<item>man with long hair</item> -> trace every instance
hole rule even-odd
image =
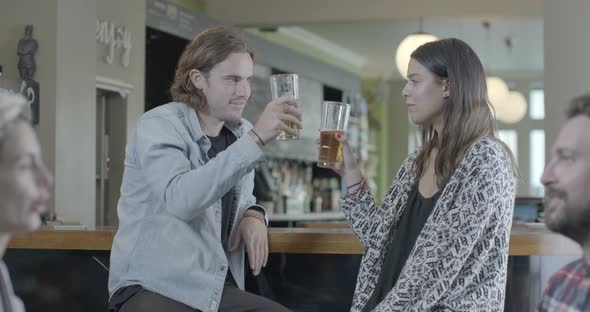
[[[283,97],[269,103],[254,126],[241,117],[251,93],[250,80],[253,75],[253,54],[239,34],[225,28],[218,27],[204,30],[188,44],[181,55],[170,91],[174,101],[145,113],[138,122],[126,149],[125,169],[118,208],[119,228],[113,242],[109,280],[110,306],[113,311],[168,311],[286,311],[284,307],[267,299],[244,291],[244,260],[247,252],[251,271],[256,276],[266,263],[268,255],[266,210],[257,205],[253,195],[254,167],[264,159],[261,146],[269,143],[282,131],[297,133],[286,124],[291,121],[301,129],[301,115],[295,98]]]
[[[541,180],[545,187],[545,223],[550,230],[565,235],[581,245],[583,252],[583,257],[565,266],[550,279],[538,307],[538,311],[590,311],[590,159],[590,94],[572,99],[567,115],[568,119],[561,129],[558,137],[552,148],[551,158],[546,167]]]

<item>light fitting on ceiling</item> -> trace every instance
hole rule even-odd
[[[509,90],[505,82],[499,77],[492,76],[487,78],[486,79],[488,90],[488,98],[495,111],[496,119],[504,123],[509,124],[517,123],[523,119],[526,114],[528,105],[526,99],[521,92]],[[508,36],[504,38],[504,45],[510,50],[513,46],[513,42],[512,37]]]
[[[505,122],[505,115],[509,110],[507,100],[510,92],[507,83],[501,78],[497,76],[486,76],[487,92],[487,96],[490,103],[494,110],[496,119]],[[492,51],[491,47],[489,47],[490,35],[490,27],[491,25],[490,21],[485,20],[482,21],[482,25],[486,31],[486,39],[488,44],[487,51]]]
[[[526,99],[521,92],[515,91],[510,91],[505,100],[504,104],[499,107],[497,113],[498,119],[505,123],[511,124],[516,123],[522,120],[526,113],[527,109],[527,103]]]
[[[431,34],[424,33],[422,30],[422,18],[420,18],[420,27],[418,32],[407,36],[400,43],[397,49],[395,59],[397,68],[402,77],[407,78],[407,74],[408,64],[410,60],[412,54],[415,49],[424,44],[430,42],[438,40],[438,38]]]
[[[487,76],[486,79],[487,89],[487,93],[488,99],[495,111],[497,119],[501,119],[501,112],[505,111],[502,106],[506,103],[506,99],[509,93],[509,88],[505,81],[499,77],[495,76]]]

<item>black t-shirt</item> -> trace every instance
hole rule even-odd
[[[233,220],[235,216],[235,205],[231,205],[234,198],[234,187],[222,197],[222,215],[221,232],[222,244],[227,253],[229,246],[229,237],[231,230]],[[220,133],[217,137],[213,137],[207,136],[211,142],[211,146],[207,154],[210,159],[216,158],[217,154],[222,152],[229,146],[236,141],[236,137],[230,130],[225,127],[223,127]]]
[[[395,285],[421,231],[432,211],[440,195],[440,191],[429,198],[425,198],[418,192],[418,182],[416,182],[409,194],[408,199],[407,206],[400,219],[397,230],[391,235],[382,267],[375,289],[372,294],[363,311],[371,311],[383,300]]]

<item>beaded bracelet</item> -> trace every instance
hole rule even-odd
[[[347,187],[347,191],[348,190],[356,186],[361,184],[363,182],[364,178],[360,178],[362,179],[358,182],[351,185]]]
[[[347,193],[345,198],[350,199],[356,199],[357,195],[366,189],[366,181],[364,178],[359,182],[360,184],[360,186],[355,190],[353,192]]]

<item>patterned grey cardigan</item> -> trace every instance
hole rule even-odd
[[[514,203],[516,183],[512,170],[511,160],[498,142],[488,138],[477,141],[468,148],[463,159],[445,187],[438,201],[416,241],[396,284],[374,311],[502,311],[504,306],[509,241]],[[381,270],[389,236],[397,228],[400,217],[406,206],[408,195],[417,178],[414,169],[416,151],[405,160],[386,196],[382,205],[377,206],[372,196],[367,192],[363,192],[355,199],[347,198],[341,201],[342,208],[356,235],[365,248],[355,290],[351,311],[361,311],[373,292]]]

